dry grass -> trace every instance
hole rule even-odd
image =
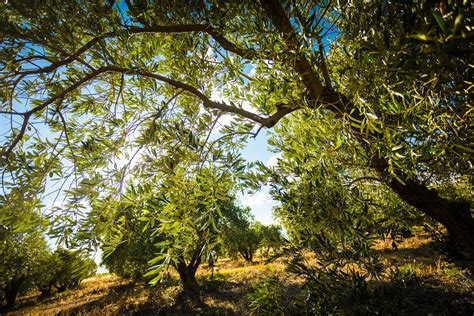
[[[31,293],[18,299],[17,308],[6,315],[123,315],[164,313],[165,314],[175,314],[174,306],[176,294],[181,290],[176,273],[171,272],[165,282],[155,287],[151,287],[145,284],[128,281],[111,274],[102,275],[82,281],[80,287],[76,289],[57,294],[51,298],[42,302],[38,302],[39,293]],[[203,295],[202,300],[211,307],[211,313],[238,315],[247,314],[246,296],[249,292],[253,283],[262,276],[273,273],[283,274],[284,266],[281,262],[265,265],[261,263],[250,265],[241,260],[233,261],[225,259],[218,261],[219,271],[210,272],[205,265],[201,266],[197,273],[197,278],[203,288]]]
[[[262,277],[270,275],[278,275],[286,283],[286,287],[296,289],[302,281],[286,275],[283,260],[264,265],[261,260],[251,265],[241,260],[220,259],[217,265],[219,270],[209,271],[205,265],[201,266],[197,273],[198,280],[202,287],[202,301],[209,306],[209,310],[187,311],[175,307],[175,299],[181,288],[176,274],[171,272],[166,281],[155,287],[140,283],[133,283],[108,274],[84,280],[78,289],[66,291],[40,303],[37,300],[40,293],[32,293],[19,299],[17,308],[6,315],[116,315],[197,314],[242,315],[249,314],[247,297],[256,281]],[[422,290],[414,288],[412,293],[407,293],[411,290],[405,283],[402,296],[413,301],[412,304],[431,304],[431,300],[442,299],[440,304],[457,304],[456,299],[462,300],[463,307],[474,303],[474,282],[467,271],[446,262],[440,254],[431,247],[433,241],[427,236],[422,235],[409,238],[398,244],[398,250],[393,250],[391,240],[378,242],[374,248],[379,252],[387,268],[397,268],[401,271],[407,271],[423,281],[428,287]],[[385,288],[392,285],[387,283],[379,285]],[[433,294],[432,298],[426,297]]]
[[[59,314],[64,311],[72,310],[79,310],[83,307],[99,300],[106,296],[116,288],[126,286],[129,282],[126,281],[112,275],[106,275],[104,276],[91,278],[83,281],[78,289],[57,294],[55,297],[44,301],[40,304],[35,304],[34,300],[38,298],[38,293],[21,298],[17,301],[23,308],[16,311],[12,311],[7,315],[54,315]]]

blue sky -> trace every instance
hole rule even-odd
[[[239,198],[244,206],[248,206],[252,209],[252,213],[257,221],[267,225],[275,222],[272,215],[272,209],[276,202],[270,198],[268,187],[262,187],[261,189],[252,195],[246,193],[243,195],[240,194]],[[268,133],[263,129],[255,139],[251,138],[249,140],[246,148],[242,152],[242,157],[248,161],[260,161],[268,165],[268,164],[273,165],[279,155],[271,152],[268,149],[269,145],[267,144],[268,138]]]

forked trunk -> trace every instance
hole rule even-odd
[[[178,269],[178,271],[183,288],[183,292],[192,293],[199,293],[199,288],[195,275],[195,271],[194,271],[186,266],[184,268],[180,269]]]
[[[244,260],[249,263],[253,263],[253,253],[247,249],[241,249],[240,252],[241,255]]]
[[[200,262],[200,258],[192,263],[187,265],[183,262],[177,265],[176,268],[180,277],[180,280],[183,287],[183,290],[178,294],[175,305],[181,309],[187,309],[194,310],[199,309],[206,308],[206,304],[201,300],[199,288],[195,275]]]

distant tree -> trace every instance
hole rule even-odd
[[[30,190],[18,188],[8,193],[0,196],[0,231],[1,235],[0,244],[0,298],[7,308],[14,306],[17,295],[33,287],[34,283],[33,281],[41,270],[44,259],[48,256],[49,252],[45,238],[44,233],[47,223],[43,216],[38,211],[41,205],[38,200],[35,193]]]
[[[216,237],[220,232],[220,222],[223,215],[225,202],[229,199],[227,191],[229,187],[224,174],[217,175],[206,169],[201,169],[201,175],[197,178],[190,177],[177,170],[176,174],[171,178],[157,186],[152,185],[140,186],[139,192],[131,188],[129,194],[122,198],[120,215],[125,210],[127,214],[120,217],[116,227],[109,232],[104,250],[105,255],[104,262],[123,275],[127,275],[126,267],[130,267],[137,277],[143,272],[147,272],[144,276],[151,279],[152,284],[160,280],[167,269],[171,268],[177,271],[184,289],[180,296],[184,299],[197,299],[199,295],[198,284],[195,276],[197,269],[210,252],[214,251]],[[124,267],[116,267],[123,262]],[[143,244],[137,242],[141,240]],[[137,257],[132,257],[136,253]]]
[[[246,262],[252,263],[254,255],[260,246],[260,244],[262,237],[258,226],[252,219],[250,216],[246,218],[240,218],[230,222],[222,232],[221,239],[222,245],[228,255],[232,258],[236,258],[240,255]]]
[[[3,241],[4,245],[0,254],[0,291],[2,299],[5,303],[7,309],[13,307],[18,294],[32,288],[34,279],[38,276],[38,272],[41,271],[42,265],[44,261],[43,258],[48,256],[48,251],[43,232],[34,230],[36,231],[13,232]]]
[[[40,267],[36,274],[33,281],[38,290],[41,292],[39,299],[41,300],[52,296],[52,292],[55,285],[57,276],[62,267],[62,264],[58,255],[57,252],[53,252],[49,251],[46,255],[41,258]]]
[[[281,231],[281,227],[277,225],[264,225],[259,222],[254,221],[249,208],[243,208],[243,210],[237,214],[241,214],[239,218],[234,218],[230,221],[226,222],[220,238],[223,250],[232,258],[236,258],[240,256],[249,263],[253,262],[254,254],[260,249],[263,256],[268,256],[271,249],[279,249],[286,243]]]
[[[58,258],[59,268],[53,276],[54,281],[55,279],[54,285],[59,292],[74,288],[78,286],[82,280],[94,275],[97,267],[94,260],[83,255],[81,252],[68,250],[63,248],[58,248],[54,254]]]
[[[41,258],[40,267],[37,269],[36,274],[33,279],[33,282],[37,288],[41,291],[40,299],[51,297],[53,288],[58,292],[62,292],[68,289],[76,288],[84,278],[85,279],[91,276],[95,273],[97,267],[95,262],[84,254],[76,251],[73,251],[62,248],[58,248],[53,252],[49,252]]]
[[[64,249],[59,249],[53,252],[48,248],[45,236],[45,231],[48,226],[49,222],[38,210],[41,205],[33,194],[30,199],[24,199],[28,196],[27,191],[15,189],[9,193],[0,197],[1,204],[0,223],[2,237],[0,243],[0,294],[8,309],[13,306],[18,294],[37,287],[41,292],[43,297],[50,296],[52,287],[63,288],[70,287],[89,275],[95,270],[93,261],[80,255]],[[19,210],[14,206],[20,206]]]
[[[131,189],[118,204],[113,213],[110,222],[111,230],[106,230],[102,242],[103,257],[102,262],[109,271],[116,274],[121,277],[137,280],[144,280],[144,275],[148,272],[149,268],[148,262],[153,259],[160,250],[157,246],[158,242],[164,240],[155,232],[160,223],[157,219],[153,222],[148,221],[149,212],[145,206],[141,207],[137,202],[140,198]]]
[[[110,271],[122,277],[129,277],[137,280],[150,279],[155,273],[144,277],[150,270],[150,261],[154,263],[155,268],[161,264],[163,269],[167,268],[164,258],[161,262],[154,259],[167,248],[163,246],[170,242],[168,235],[158,233],[164,228],[159,219],[166,204],[163,200],[157,199],[150,201],[146,199],[142,200],[139,193],[133,189],[126,193],[116,208],[116,214],[112,224],[114,228],[106,231],[107,235],[102,238],[104,255],[103,262]],[[201,259],[197,260],[207,263],[210,268],[215,265],[221,249],[221,244],[217,242],[221,235],[225,234],[229,223],[242,216],[248,209],[238,206],[236,198],[232,193],[226,198],[217,201],[221,215],[215,214],[215,227],[211,226],[215,231],[209,231],[209,244],[202,249],[197,248],[196,253],[201,253]],[[189,252],[193,251],[194,244],[190,244],[187,248],[191,248]],[[174,238],[183,238],[187,235],[181,234]],[[192,273],[192,265],[187,273]],[[186,274],[184,267],[181,274]],[[168,265],[177,269],[172,263]]]
[[[260,251],[264,257],[268,257],[271,251],[276,251],[280,249],[285,245],[286,241],[282,233],[282,226],[273,224],[269,225],[264,225],[257,222],[256,225],[256,229],[258,233],[261,237],[260,246]]]

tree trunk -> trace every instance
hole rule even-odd
[[[474,220],[471,214],[470,207],[470,203],[448,200],[439,196],[438,192],[430,189],[423,183],[415,179],[410,179],[404,171],[400,170],[396,173],[399,179],[403,179],[404,183],[402,183],[393,177],[389,172],[389,165],[386,159],[373,154],[372,150],[369,144],[371,139],[380,140],[381,135],[376,133],[371,133],[368,137],[355,128],[352,132],[362,146],[371,157],[369,162],[371,167],[375,169],[383,178],[383,182],[387,185],[404,201],[443,225],[447,229],[450,240],[461,255],[470,260],[474,260]],[[344,113],[350,113],[353,118],[362,121],[364,117],[353,103],[342,95],[328,89],[324,96],[325,101],[337,105],[340,110],[339,114]]]
[[[244,260],[249,263],[253,263],[253,256],[252,252],[246,249],[241,249],[240,252],[241,255]]]
[[[7,290],[5,294],[6,300],[6,308],[9,309],[13,307],[15,303],[18,291]]]
[[[449,238],[459,253],[463,255],[466,259],[474,260],[474,220],[471,214],[470,207],[470,203],[466,202],[449,201],[439,196],[437,192],[429,189],[424,185],[416,182],[410,179],[403,184],[393,178],[387,184],[394,192],[398,194],[401,199],[432,218],[443,225],[447,229]]]
[[[52,284],[48,284],[48,285],[41,288],[40,287],[41,294],[39,298],[40,301],[50,297],[52,296]]]
[[[6,304],[6,308],[7,310],[13,307],[15,304],[16,299],[20,288],[24,280],[24,278],[20,278],[18,279],[13,279],[6,287],[5,292]]]
[[[199,286],[195,277],[196,271],[201,261],[199,257],[198,259],[192,260],[188,265],[183,261],[177,264],[176,268],[180,277],[183,289],[178,295],[175,304],[179,309],[190,310],[202,309],[207,307],[205,303],[201,299],[200,295]]]
[[[183,291],[189,293],[197,293],[199,292],[199,288],[195,275],[195,270],[185,265],[184,265],[180,268],[178,268],[178,271],[183,288]]]
[[[55,285],[56,288],[58,293],[62,293],[62,292],[66,291],[67,287],[67,285],[63,284],[59,285]]]

